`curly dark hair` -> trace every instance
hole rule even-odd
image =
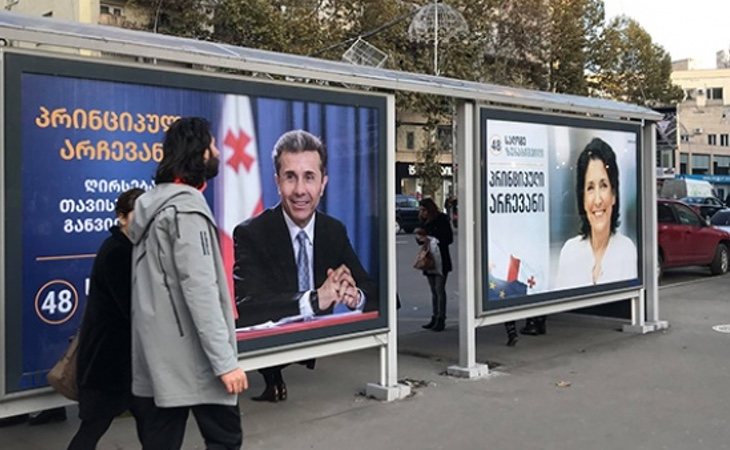
[[[576,192],[577,203],[580,220],[580,234],[585,238],[590,235],[591,229],[584,206],[584,193],[585,177],[588,166],[591,160],[598,160],[602,161],[606,169],[611,187],[612,192],[615,198],[615,203],[612,209],[611,216],[611,234],[613,234],[620,223],[619,218],[619,172],[614,151],[607,143],[599,138],[594,138],[584,149],[579,156],[577,163]]]
[[[205,151],[211,146],[212,136],[209,123],[206,119],[197,117],[185,117],[177,120],[170,126],[166,133],[163,144],[163,157],[157,169],[155,176],[155,183],[161,183],[172,182],[178,179],[191,186],[200,186],[206,181],[206,166],[204,158]]]

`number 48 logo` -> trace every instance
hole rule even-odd
[[[35,309],[37,314],[41,320],[47,323],[56,325],[61,324],[69,320],[74,314],[78,306],[78,293],[72,284],[64,280],[57,279],[50,281],[41,287],[35,297]]]

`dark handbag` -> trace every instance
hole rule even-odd
[[[430,250],[428,241],[422,245],[418,253],[413,267],[416,269],[426,271],[434,270],[436,266],[434,257]]]
[[[47,374],[47,379],[49,383],[54,389],[65,397],[71,400],[78,400],[77,373],[77,354],[79,335],[77,332],[71,339],[68,347],[60,359]]]

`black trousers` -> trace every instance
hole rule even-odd
[[[67,449],[70,450],[94,450],[101,438],[109,428],[113,420],[113,417],[101,417],[93,420],[82,420],[79,429],[72,439]]]
[[[282,370],[291,364],[285,364],[259,369],[258,370],[264,379],[267,388],[284,384],[283,375]],[[297,362],[297,364],[303,365],[311,370],[315,368],[316,360],[315,358]]]
[[[138,413],[138,430],[143,450],[177,450],[181,448],[183,442],[188,415],[191,410],[206,445],[206,450],[237,450],[241,448],[243,436],[240,413],[238,406],[207,404],[168,408],[156,407],[153,398],[141,397],[134,398],[135,408]]]
[[[518,335],[517,331],[516,322],[514,321],[508,321],[504,323],[506,332],[507,332],[507,335],[510,339],[511,337],[515,337]]]
[[[258,371],[264,379],[267,388],[280,385],[284,383],[282,370],[290,364],[285,364],[259,369]]]
[[[79,391],[79,417],[81,421],[79,428],[69,444],[66,450],[92,450],[96,449],[98,442],[110,427],[114,419],[128,409],[135,418],[139,438],[139,430],[138,413],[132,401],[131,391],[108,391],[81,387]]]

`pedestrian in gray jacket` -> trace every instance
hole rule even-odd
[[[134,246],[132,262],[132,391],[141,414],[140,435],[144,450],[179,449],[182,445],[188,413],[192,411],[208,449],[239,449],[243,441],[237,394],[248,388],[246,374],[238,365],[233,312],[214,219],[202,193],[207,180],[217,175],[219,153],[206,120],[197,118],[181,118],[167,130],[163,146],[163,157],[155,176],[156,186],[137,200],[129,234]]]

